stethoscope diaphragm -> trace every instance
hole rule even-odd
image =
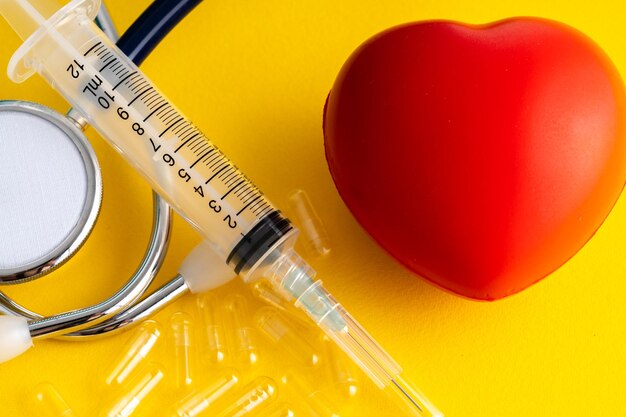
[[[0,106],[0,284],[16,283],[37,278],[51,271],[66,261],[82,246],[92,229],[100,209],[102,194],[102,181],[99,167],[94,151],[82,132],[70,119],[48,108],[34,103],[22,101],[1,101]]]

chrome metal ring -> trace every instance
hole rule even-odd
[[[5,242],[0,248],[0,284],[13,284],[35,279],[53,270],[68,260],[83,244],[92,230],[99,213],[102,199],[102,180],[99,165],[93,149],[82,132],[66,117],[48,108],[35,103],[23,101],[1,101],[0,106],[0,118],[19,118],[24,122],[28,121],[23,115],[34,116],[30,125],[43,121],[50,124],[51,131],[49,137],[36,139],[41,143],[51,146],[46,140],[58,140],[64,135],[67,142],[54,145],[54,149],[63,148],[65,152],[69,152],[74,164],[72,174],[81,175],[75,150],[82,163],[82,179],[86,187],[83,194],[79,196],[70,184],[73,179],[63,178],[63,186],[59,186],[59,191],[67,194],[57,196],[51,201],[37,201],[37,207],[33,207],[33,198],[27,202],[12,201],[7,192],[0,196],[0,215],[8,215],[6,210],[2,213],[3,204],[23,213],[23,222],[42,222],[38,227],[12,227],[8,220],[0,223],[11,230],[0,231]],[[60,204],[66,199],[72,199],[73,204],[79,204],[82,197],[82,208],[73,205],[71,209],[80,214],[74,224],[53,225],[52,222],[67,222],[67,219],[49,218],[44,217],[52,212],[50,204]],[[3,188],[8,188],[7,182],[16,180],[11,174],[25,168],[16,163],[13,167],[6,165],[0,168],[0,195]],[[45,196],[47,192],[43,187],[54,185],[45,181],[56,181],[49,178],[41,178],[41,183],[31,181],[25,184],[22,196],[38,192]],[[18,143],[10,148],[14,151],[19,151],[25,164],[35,156],[29,152],[46,152],[42,149],[21,149]],[[38,245],[50,227],[63,233],[57,240]],[[14,137],[21,132],[15,132],[6,124],[0,127],[0,133],[6,128],[6,140],[21,140]],[[16,254],[14,247],[18,243],[28,248],[28,252]],[[2,143],[5,138],[0,134],[0,150],[9,148],[6,143]],[[63,162],[49,161],[50,165]],[[31,234],[22,229],[30,229]],[[32,126],[22,126],[26,129]],[[35,169],[40,167],[26,167]],[[74,218],[68,220],[73,222]]]

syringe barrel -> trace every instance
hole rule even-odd
[[[10,69],[33,68],[70,102],[109,143],[122,154],[125,158],[176,211],[190,222],[232,268],[245,279],[249,279],[254,271],[265,259],[269,262],[293,244],[295,229],[263,195],[211,142],[207,137],[176,108],[156,87],[100,30],[80,7],[72,10],[70,4],[46,21],[18,50],[11,60]],[[12,79],[20,79],[19,75],[14,73]],[[82,0],[73,0],[80,5]]]

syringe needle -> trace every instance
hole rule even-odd
[[[422,408],[410,394],[406,392],[406,391],[394,378],[390,378],[392,383],[410,403],[414,405],[421,413],[423,413],[423,409]]]
[[[419,417],[443,417],[442,413],[427,400],[425,396],[406,382],[400,375],[402,369],[378,344],[348,312],[326,291],[321,282],[313,280],[315,273],[295,251],[290,250],[276,260],[267,275],[269,280],[280,293],[288,299],[295,299],[294,304],[304,310],[318,325],[366,374],[379,388],[392,395],[411,415]]]
[[[398,374],[397,374],[390,379],[390,383],[387,388],[395,397],[403,401],[405,405],[408,409],[412,410],[412,414],[422,417],[443,417],[443,413],[436,408],[421,392],[409,384]]]
[[[423,394],[415,389],[400,376],[401,368],[395,362],[361,327],[350,317],[346,322],[345,332],[351,343],[343,347],[347,354],[354,358],[361,358],[355,360],[361,367],[375,382],[379,381],[382,389],[390,394],[393,398],[398,399],[415,415],[422,417],[443,417],[443,415],[437,408],[433,406]]]

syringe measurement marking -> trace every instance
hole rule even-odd
[[[101,45],[101,46],[95,49],[94,52],[95,55],[99,56],[106,50],[104,45]]]
[[[183,132],[181,132],[180,137],[181,142],[188,138],[189,136],[193,137],[193,134],[194,128],[190,126],[190,127]],[[194,136],[197,136],[201,133],[196,130],[196,135]]]
[[[160,94],[156,93],[155,89],[155,94],[153,98],[149,101],[145,101],[146,105],[151,111],[156,107],[162,104],[166,104],[166,102],[162,97]]]
[[[257,202],[260,202],[260,205],[257,206],[256,203],[253,205],[255,207],[255,211],[257,210],[261,210],[268,205],[265,199],[261,199]]]
[[[196,155],[203,152],[205,147],[211,147],[204,141],[197,141],[194,145],[189,147],[189,150],[195,155]]]
[[[154,99],[149,102],[150,103],[146,102],[147,107],[151,110],[152,110],[156,107],[167,102],[163,97],[161,94],[157,93],[154,98]]]
[[[144,103],[148,103],[154,101],[154,99],[158,98],[159,96],[156,90],[153,88],[142,100]],[[149,107],[148,104],[146,104],[146,107]]]
[[[192,133],[194,129],[194,126],[190,124],[184,129],[184,130],[180,132],[179,139],[182,141]]]
[[[212,157],[212,158],[205,162],[205,164],[210,170],[213,165],[212,163],[219,159],[221,155],[217,154]]]
[[[219,152],[211,158],[207,161],[206,161],[204,165],[212,172],[216,171],[212,169],[213,166],[221,160],[221,155],[219,155]]]
[[[97,47],[103,44],[101,43],[103,42],[99,41],[91,47],[85,52],[83,56],[86,57],[87,57],[88,54]]]
[[[234,185],[234,182],[241,176],[237,176],[236,174],[236,176],[230,179],[227,184],[228,187],[232,186],[233,183]]]
[[[213,149],[211,149],[200,157],[191,165],[190,164],[190,169],[194,167],[197,163],[203,159],[211,153],[215,151],[214,147]]]
[[[130,107],[136,100],[144,94],[151,89],[153,89],[153,87],[149,85],[146,89],[142,90],[142,92],[135,96],[135,97],[126,105]]]
[[[246,201],[247,196],[254,192],[254,187],[244,187],[236,193],[234,194],[243,202],[241,203],[245,204],[247,200]]]
[[[150,84],[144,80],[141,80],[140,82],[136,84],[132,90],[133,94],[136,96],[140,90],[141,91],[146,87],[150,86]]]
[[[172,120],[179,115],[175,108],[172,107],[172,108],[165,113],[160,116],[159,115],[159,120],[163,122],[165,124],[170,123],[168,122]]]
[[[167,131],[180,122],[184,120],[184,119],[185,118],[181,117],[167,127],[158,137],[161,138]]]
[[[253,210],[253,207],[255,211],[257,209],[255,208],[262,207],[257,205],[262,202],[262,200],[258,200],[258,201],[251,206],[250,205],[250,210]]]
[[[137,73],[132,77],[136,78],[126,87],[132,92],[134,92],[134,88],[135,86],[143,81],[143,78]]]
[[[265,207],[266,208],[258,213],[258,217],[262,217],[268,214],[273,211],[273,208],[266,203]]]
[[[254,205],[255,207],[254,212],[261,211],[265,208],[263,200],[259,200],[260,204],[258,206]]]
[[[221,158],[218,158],[212,165],[208,167],[210,170],[214,171],[218,169],[217,167],[221,167],[223,165],[228,164],[228,162]],[[215,168],[215,169],[213,168],[214,166]]]
[[[186,149],[186,150],[191,151],[192,151],[193,154],[196,155],[196,152],[191,150],[194,148],[198,145],[204,143],[205,141],[203,136],[199,136],[195,138],[192,141],[187,144]]]
[[[244,200],[245,204],[251,208],[252,207],[251,205],[258,199],[255,197],[259,195],[262,196],[262,193],[255,188],[255,191],[251,194]]]
[[[170,116],[166,116],[166,115],[171,114],[176,114],[175,108],[174,108],[170,106],[170,108],[166,110],[162,110],[157,113],[157,117],[160,121],[164,122],[164,118],[166,119]],[[158,114],[161,113],[160,115]]]
[[[185,130],[180,133],[179,138],[181,141],[181,142],[185,140],[188,137],[192,135],[194,130],[193,127],[194,126],[189,125]]]
[[[227,182],[225,182],[227,188],[231,187],[239,178],[239,176],[238,175],[234,175],[234,176],[230,178]]]
[[[175,153],[176,153],[183,147],[192,139],[200,134],[201,133],[195,133],[197,134],[193,136],[188,139],[179,146],[174,152]]]
[[[184,129],[188,128],[188,125],[184,123],[180,125],[173,129],[172,130],[172,134],[173,132],[175,136],[179,136],[183,130]],[[208,143],[206,142],[204,143],[207,143],[207,146],[209,146]]]
[[[245,187],[243,188],[235,194],[242,202],[243,203],[245,204],[247,196],[254,191],[254,188],[252,187]]]
[[[202,155],[206,154],[209,149],[216,149],[209,146],[203,141],[199,141],[200,145],[198,148],[193,151],[193,153],[194,157],[198,157]],[[203,161],[204,157],[202,157]],[[208,153],[207,155],[204,156],[208,156]]]
[[[205,183],[205,185],[206,185],[222,171],[227,168],[228,165],[226,165],[218,171],[213,174]]]
[[[138,73],[136,72],[132,72],[123,77],[112,89],[112,91],[115,91],[117,88],[118,87],[129,78]]]
[[[141,78],[137,78],[136,83],[135,82],[131,88],[132,93],[136,95],[137,91],[144,87],[144,86],[149,84],[146,80],[140,77]]]
[[[180,127],[180,129],[177,128],[178,133],[175,134],[177,134],[179,139],[182,139],[186,137],[194,128],[194,126],[190,123],[183,123]]]
[[[118,70],[124,65],[118,60],[118,62],[114,65],[111,67],[110,71],[114,73]]]
[[[227,167],[226,171],[219,175],[218,178],[220,178],[225,185],[227,182],[228,177],[229,178],[236,173],[231,165],[227,165]]]
[[[242,179],[237,185],[229,189],[221,198],[221,200],[223,200],[233,191],[240,186],[246,181]]]
[[[257,201],[260,197],[261,199],[261,195],[258,195],[257,197],[249,202],[241,209],[240,210],[236,215],[238,216],[247,208],[255,201]]]
[[[255,185],[251,183],[251,188],[253,191],[252,195],[246,195],[244,199],[243,198],[244,202],[247,202],[247,199],[252,199],[255,194],[256,193],[262,195],[262,194]]]
[[[118,60],[117,59],[116,57],[112,57],[99,71],[100,72],[104,71],[104,69],[105,69],[114,62]]]
[[[227,186],[227,182],[229,178],[233,175],[234,172],[231,165],[227,165],[226,169],[217,177],[222,183],[223,184]]]
[[[177,120],[169,125],[166,130],[158,137],[162,137],[170,128],[183,141],[173,153],[177,152],[184,147],[200,139],[206,139],[192,146],[193,153],[200,143],[199,153],[205,152],[189,168],[193,168],[196,164],[204,160],[206,166],[215,165],[214,160],[225,163],[204,183],[208,184],[217,175],[228,187],[238,179],[238,174],[244,177],[237,184],[233,186],[222,196],[222,200],[231,193],[240,199],[245,196],[244,205],[236,214],[237,217],[248,208],[252,208],[263,202],[257,209],[264,207],[270,208],[267,202],[262,199],[263,195],[256,188],[244,175],[237,170],[219,150],[213,146],[199,130],[194,134],[193,130],[194,126],[175,111],[162,114],[167,108],[168,102],[154,90],[140,100],[152,111],[142,122],[146,122],[151,115],[160,115],[159,119],[172,119],[178,116]],[[101,72],[108,68],[111,73],[118,77],[118,81],[112,91],[127,81],[127,89],[135,93],[147,83],[148,87],[134,97],[126,106],[131,106],[134,102],[153,88],[147,80],[139,75],[137,71],[131,73],[119,62],[113,65],[117,61],[117,57],[113,57],[98,71]],[[99,42],[93,46],[83,55],[87,56],[92,51],[97,52],[100,60],[109,59],[110,51]],[[170,166],[174,166],[175,162],[169,154],[163,154],[163,161]],[[178,172],[180,178],[188,182],[191,178],[182,167]],[[133,123],[132,127],[136,134],[142,135],[144,131],[138,123]],[[236,227],[236,222],[232,221],[229,214],[223,220],[232,228]],[[193,188],[200,196],[205,197],[200,186]],[[162,145],[157,146],[150,137],[153,150],[158,151]],[[212,158],[205,160],[212,152],[217,152]],[[115,101],[114,97],[105,92],[111,101]],[[106,107],[100,102],[101,106],[105,109],[109,108],[108,101]],[[123,109],[120,107],[117,114],[122,117],[119,111]],[[139,77],[133,81],[132,76]],[[109,52],[101,57],[104,51]],[[178,126],[181,121],[185,122]],[[207,147],[212,148],[205,151]]]
[[[235,171],[233,171],[228,177],[228,179],[224,179],[223,181],[227,188],[231,187],[234,182],[238,180],[239,176],[238,175],[237,176]]]

